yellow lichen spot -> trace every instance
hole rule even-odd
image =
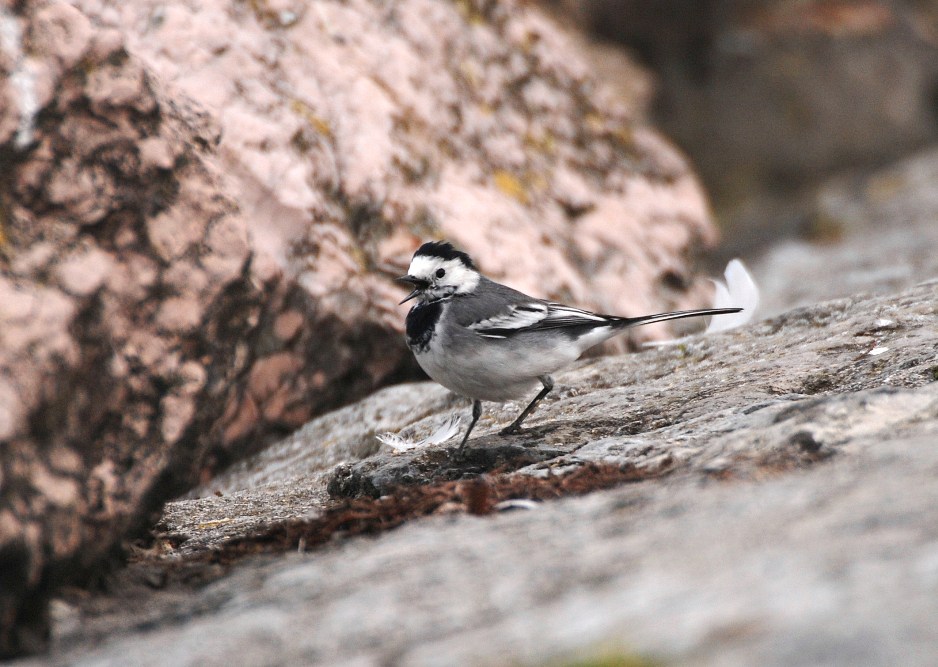
[[[539,193],[543,193],[548,189],[549,185],[548,179],[543,173],[537,172],[532,172],[526,177],[525,182],[529,189]]]
[[[484,15],[480,12],[475,3],[470,0],[457,0],[456,5],[459,12],[467,23],[474,25],[484,25],[486,22]]]
[[[622,126],[612,130],[611,135],[618,145],[619,144],[622,148],[629,149],[634,148],[634,133],[630,127]]]
[[[545,130],[538,135],[530,132],[526,133],[524,137],[524,142],[526,146],[545,154],[550,155],[554,153],[556,146],[556,141],[553,135],[550,131]]]
[[[517,176],[505,170],[496,170],[493,176],[493,180],[495,185],[502,193],[515,199],[526,206],[529,203],[530,199],[527,187]]]
[[[365,272],[368,270],[370,262],[368,256],[364,251],[364,250],[357,246],[350,246],[348,249],[353,260],[358,267],[360,271]]]
[[[520,45],[522,50],[526,54],[530,54],[541,40],[541,35],[537,32],[533,30],[530,30],[525,32]]]
[[[605,130],[605,122],[603,117],[599,114],[594,112],[586,113],[584,120],[586,125],[591,131],[598,132]]]
[[[330,126],[326,120],[317,115],[311,107],[300,100],[293,99],[289,102],[291,111],[304,118],[316,131],[330,140],[334,139],[334,135]]]
[[[478,63],[471,60],[463,60],[458,67],[460,73],[469,85],[474,88],[478,87],[481,78]]]
[[[810,241],[818,243],[835,243],[843,240],[845,233],[845,221],[830,213],[821,211],[810,217],[805,231],[805,235]]]
[[[548,663],[554,667],[662,667],[664,663],[652,657],[634,653],[613,651],[592,655],[580,656],[554,663]]]

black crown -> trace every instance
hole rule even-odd
[[[444,241],[425,242],[415,253],[413,257],[422,256],[427,256],[438,257],[444,260],[458,259],[464,266],[473,270],[478,270],[470,256],[464,252],[455,249],[452,244]]]

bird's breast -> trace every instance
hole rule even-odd
[[[406,318],[406,336],[408,346],[416,353],[422,353],[428,349],[443,311],[443,303],[438,301],[422,304],[418,304],[411,308]]]

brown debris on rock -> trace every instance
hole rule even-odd
[[[212,550],[199,552],[185,561],[198,560],[229,563],[235,558],[261,552],[303,551],[323,545],[334,537],[374,534],[393,529],[413,519],[436,514],[466,513],[479,516],[491,514],[505,501],[521,500],[542,501],[580,495],[617,486],[626,483],[658,478],[662,471],[641,470],[631,465],[589,463],[563,474],[539,477],[498,473],[467,480],[443,482],[418,486],[396,487],[380,498],[359,498],[346,500],[327,509],[319,516],[308,519],[296,519],[270,525],[258,532],[224,542]]]

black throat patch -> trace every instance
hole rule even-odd
[[[435,301],[413,306],[406,317],[406,329],[407,345],[416,353],[425,352],[428,348],[437,323],[442,313],[443,307],[443,301]]]

